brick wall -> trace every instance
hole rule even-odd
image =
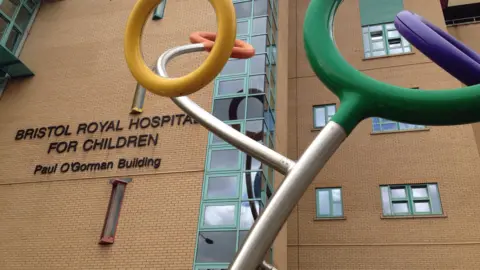
[[[474,254],[480,245],[480,235],[476,227],[480,221],[478,207],[480,201],[474,193],[478,186],[479,165],[480,161],[472,125],[449,127],[430,127],[425,131],[407,132],[373,135],[371,120],[367,119],[358,126],[331,159],[309,188],[288,220],[288,269],[455,269],[471,269],[480,267],[480,262]],[[340,52],[355,68],[378,80],[404,87],[417,87],[427,90],[458,88],[461,84],[415,49],[412,54],[385,58],[364,60],[358,1],[343,1],[335,21],[335,36]],[[328,91],[314,75],[308,63],[303,46],[303,22],[309,0],[298,0],[291,4],[290,18],[294,18],[296,25],[289,28],[297,34],[290,33],[290,51],[297,51],[289,60],[294,63],[289,72],[289,98],[291,111],[289,121],[289,157],[298,158],[319,132],[313,129],[312,106],[327,103],[339,104],[338,98]],[[381,218],[382,211],[379,184],[404,184],[438,182],[445,216],[437,218],[407,219],[389,219]],[[345,220],[315,221],[315,187],[342,186]],[[405,0],[405,9],[418,13],[446,30],[439,1],[435,0],[418,1]]]
[[[124,32],[127,18],[137,0],[112,1],[108,0],[70,0],[43,3],[20,57],[36,74],[33,78],[12,80],[0,100],[0,158],[2,162],[0,175],[0,269],[137,269],[144,268],[167,269],[192,269],[207,137],[207,131],[198,124],[191,124],[132,130],[128,130],[128,122],[133,119],[182,113],[169,99],[147,93],[143,114],[139,116],[129,115],[136,84],[126,65],[123,52]],[[189,43],[188,35],[195,30],[216,31],[216,22],[213,10],[207,1],[200,0],[168,1],[165,19],[158,21],[148,20],[143,40],[143,53],[149,66],[168,48]],[[93,139],[158,133],[158,145],[141,148],[127,148],[88,152],[80,151],[60,154],[47,152],[50,142]],[[108,180],[114,177],[130,177],[134,180],[127,186],[119,221],[115,244],[108,246],[97,245],[101,233],[111,191]],[[114,169],[100,172],[33,175],[35,166],[69,162],[100,162],[115,161]],[[70,125],[73,136],[47,139],[16,141],[15,136],[18,129],[34,128],[52,125]],[[76,128],[81,123],[119,119],[125,130],[76,136]],[[169,64],[169,76],[181,76],[199,66],[207,54],[198,53],[182,57]],[[137,157],[154,157],[163,159],[159,169],[116,169],[117,160],[122,157],[129,159]],[[190,97],[210,111],[212,84]]]

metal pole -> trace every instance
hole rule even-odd
[[[243,134],[223,122],[206,111],[186,96],[172,98],[172,101],[184,111],[205,127],[227,142],[238,148],[241,151],[245,152],[283,174],[285,174],[294,166],[295,162],[289,159],[269,148],[247,137]],[[164,77],[168,77],[166,70],[166,66],[170,60],[177,56],[188,53],[195,52],[204,51],[204,44],[189,44],[171,49],[161,55],[157,62],[157,71],[160,76]]]
[[[335,122],[329,122],[307,149],[295,165],[290,171],[262,214],[252,227],[242,247],[237,253],[228,270],[254,270],[263,260],[264,256],[274,241],[280,230],[295,206],[301,198],[315,177],[321,170],[328,160],[338,148],[347,136],[343,128]]]

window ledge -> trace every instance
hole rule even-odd
[[[388,134],[397,133],[414,132],[430,131],[430,128],[421,128],[419,129],[415,129],[401,130],[383,131],[372,132],[369,134],[374,135]]]
[[[372,60],[385,58],[398,57],[404,56],[411,55],[415,54],[415,52],[409,52],[407,53],[397,54],[393,55],[389,55],[379,56],[369,57],[367,58],[363,57],[362,61],[367,61]]]
[[[326,221],[341,220],[346,220],[346,217],[332,217],[320,218],[316,217],[315,219],[314,217],[314,221]]]
[[[381,219],[414,219],[431,218],[445,218],[449,217],[445,214],[441,214],[443,215],[420,215],[402,216],[387,216],[381,215]]]
[[[322,130],[323,130],[324,127],[320,127],[322,128],[313,128],[312,127],[311,132],[318,132]]]

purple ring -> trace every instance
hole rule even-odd
[[[461,82],[469,86],[473,85],[480,84],[480,55],[463,44],[447,33],[416,14],[408,11],[401,11],[395,18],[395,25],[400,34],[412,44],[420,51],[430,59]]]

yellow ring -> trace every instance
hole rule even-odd
[[[213,48],[206,60],[199,68],[182,77],[176,78],[164,78],[157,75],[146,65],[142,56],[140,48],[143,28],[150,14],[157,5],[165,0],[139,0],[135,5],[128,19],[126,29],[124,45],[124,51],[127,64],[134,78],[144,87],[151,92],[158,95],[168,97],[175,97],[188,95],[201,89],[209,83],[219,74],[230,57],[235,42],[236,32],[236,21],[235,12],[232,0],[209,0],[216,13],[218,34]]]

